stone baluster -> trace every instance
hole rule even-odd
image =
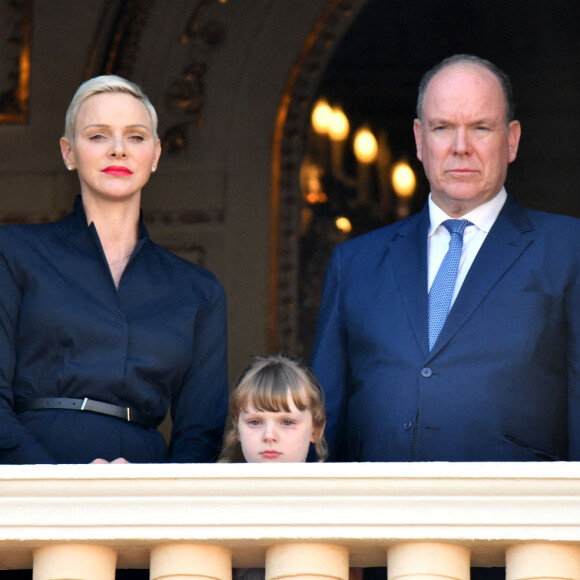
[[[290,543],[276,545],[268,549],[266,553],[266,580],[310,580],[314,579],[321,580],[348,580],[349,574],[349,554],[347,549],[341,546],[329,544],[307,543]]]
[[[231,551],[224,547],[206,544],[190,544],[181,543],[175,544],[160,545],[153,548],[150,555],[150,580],[184,580],[193,578],[211,580],[231,580],[232,572]]]
[[[391,546],[387,552],[388,580],[441,580],[445,579],[454,580],[470,580],[470,550],[464,547],[450,544],[434,543],[405,543]]]
[[[506,580],[580,580],[580,546],[575,546],[562,544],[540,543],[527,543],[509,547],[506,551]]]
[[[33,551],[33,572],[34,580],[114,580],[116,567],[117,555],[116,551],[105,546],[70,543],[65,544],[49,544]]]

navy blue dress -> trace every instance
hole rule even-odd
[[[80,196],[72,213],[60,222],[45,224],[11,225],[0,227],[0,464],[87,463],[98,457],[111,460],[121,456],[132,462],[214,462],[219,452],[227,409],[227,353],[226,302],[223,288],[212,273],[170,253],[150,240],[144,225],[140,225],[138,243],[116,289],[94,224],[88,225]],[[158,431],[106,415],[71,410],[32,410],[16,415],[13,403],[39,397],[89,398],[127,408],[162,422],[171,404],[173,428],[169,449]]]

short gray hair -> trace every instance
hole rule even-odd
[[[514,118],[515,110],[512,87],[509,77],[494,64],[488,60],[469,54],[459,54],[448,57],[428,71],[423,77],[419,86],[416,114],[419,121],[423,122],[423,115],[424,99],[428,86],[435,76],[442,70],[455,65],[462,64],[470,64],[482,67],[492,73],[497,79],[503,92],[507,126]]]
[[[121,93],[128,94],[140,101],[146,106],[152,121],[154,139],[158,140],[157,130],[158,126],[158,118],[155,109],[148,98],[137,84],[115,75],[102,75],[88,80],[81,84],[73,97],[66,113],[64,137],[71,143],[74,141],[75,125],[80,108],[85,101],[92,96],[105,93]]]

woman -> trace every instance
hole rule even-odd
[[[58,223],[0,227],[0,463],[214,462],[220,448],[227,406],[226,309],[224,290],[213,274],[172,254],[150,240],[140,217],[141,192],[158,163],[161,151],[155,110],[139,87],[117,76],[101,76],[81,84],[69,107],[61,149],[66,168],[79,174],[80,190],[73,213]],[[173,428],[169,449],[156,429],[171,405]]]

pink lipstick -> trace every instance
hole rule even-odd
[[[128,176],[134,173],[126,167],[122,166],[109,166],[102,170],[102,172],[108,175],[117,176]]]

